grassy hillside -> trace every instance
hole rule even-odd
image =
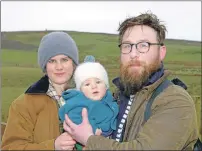
[[[37,48],[41,39],[48,31],[44,32],[13,32],[1,33],[2,39],[2,54],[1,52],[2,67],[2,120],[5,121],[7,120],[8,110],[9,106],[14,99],[22,93],[23,93],[28,86],[32,83],[39,79],[42,74],[37,64]],[[201,120],[201,86],[201,42],[188,41],[182,40],[166,40],[167,52],[167,56],[165,60],[165,68],[170,69],[173,73],[170,78],[177,77],[187,84],[189,92],[193,98],[196,104],[197,112],[199,120],[199,125]],[[103,34],[88,33],[78,32],[68,32],[73,38],[76,42],[78,46],[80,54],[79,58],[80,58],[81,63],[86,55],[94,55],[98,61],[100,61],[106,68],[109,74],[110,81],[119,74],[119,57],[120,51],[118,48],[118,39],[117,35]],[[111,90],[115,90],[111,82],[110,82]]]

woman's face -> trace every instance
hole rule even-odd
[[[52,57],[48,62],[46,66],[46,72],[51,81],[55,84],[62,85],[68,83],[68,82],[72,76],[74,70],[73,63],[72,59],[67,56],[63,55],[59,55]]]

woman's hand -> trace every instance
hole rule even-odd
[[[63,133],[59,136],[57,137],[54,144],[55,146],[55,150],[73,150],[74,146],[76,143],[74,139],[66,132]]]

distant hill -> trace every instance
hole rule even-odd
[[[6,32],[1,32],[1,48],[3,49],[22,50],[37,50],[39,43],[43,35],[47,34],[48,33],[53,31],[49,30],[47,31],[24,31]],[[85,36],[88,37],[91,35],[93,35],[93,37],[97,37],[101,41],[106,41],[110,36],[110,39],[117,43],[118,41],[118,35],[114,34],[102,33],[94,33],[86,32],[68,31],[63,31],[66,32],[73,36],[73,35],[85,37]],[[194,45],[201,46],[201,42],[199,41],[184,40],[174,39],[166,39],[165,42],[167,44],[189,45]],[[101,38],[102,36],[105,38]]]

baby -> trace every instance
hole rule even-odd
[[[62,95],[63,99],[64,99],[65,103],[59,110],[59,116],[62,121],[64,121],[66,113],[69,117],[74,123],[79,124],[82,122],[82,117],[81,113],[83,108],[86,108],[88,112],[88,118],[91,125],[95,134],[100,134],[106,137],[111,135],[112,131],[116,129],[116,125],[118,112],[118,105],[114,99],[109,89],[108,75],[104,67],[100,63],[96,62],[84,62],[77,67],[74,74],[74,78],[76,85],[76,90],[74,89],[65,91]]]

